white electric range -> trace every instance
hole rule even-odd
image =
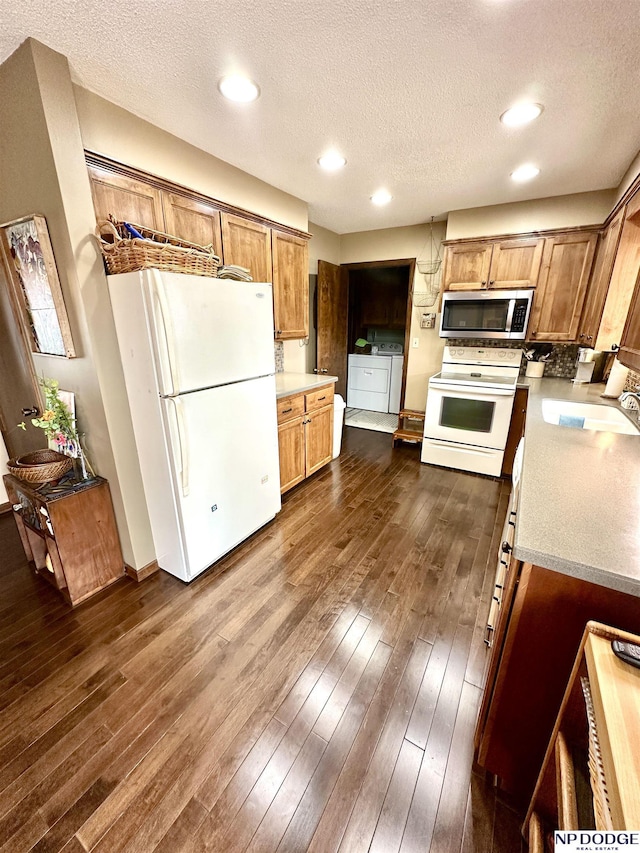
[[[521,349],[481,347],[445,347],[441,372],[430,377],[421,458],[423,462],[494,476],[500,476],[522,356]]]

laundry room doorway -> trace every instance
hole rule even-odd
[[[317,372],[338,375],[341,392],[345,394],[347,407],[345,424],[358,427],[392,433],[397,427],[398,414],[404,402],[408,357],[415,259],[398,259],[348,264],[339,267],[319,260],[317,290]]]

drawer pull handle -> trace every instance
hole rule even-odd
[[[283,409],[281,413],[284,414],[291,412],[293,410],[291,406],[290,408],[284,410]]]
[[[319,401],[325,400],[326,398],[326,394],[325,396],[319,397],[318,400]]]

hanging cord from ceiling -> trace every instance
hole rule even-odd
[[[442,261],[440,257],[438,245],[434,239],[433,232],[433,215],[429,224],[429,232],[416,263],[419,272],[424,278],[424,287],[414,289],[413,302],[415,307],[422,308],[434,306],[438,298],[440,290],[441,272]],[[428,258],[426,255],[427,245],[429,249]]]

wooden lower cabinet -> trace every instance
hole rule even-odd
[[[327,385],[311,392],[295,394],[278,400],[278,424],[281,494],[287,491],[331,461],[333,445],[333,385]]]
[[[71,605],[76,605],[125,575],[125,568],[119,541],[108,482],[100,477],[86,484],[61,481],[59,486],[46,485],[38,487],[26,483],[9,474],[3,478],[27,559],[34,563],[37,573],[51,583]]]
[[[303,480],[306,476],[305,417],[299,416],[278,426],[278,433],[280,468],[280,475],[281,493],[287,491]]]
[[[516,451],[519,443],[524,434],[527,407],[528,403],[528,388],[524,387],[518,387],[516,389],[509,431],[503,459],[503,464],[501,474],[503,476],[511,476],[513,469],[513,464]]]
[[[512,560],[490,659],[488,676],[475,736],[476,758],[479,765],[498,778],[499,784],[524,806],[530,801],[587,622],[594,620],[634,633],[640,631],[640,600],[636,597],[537,566]]]

